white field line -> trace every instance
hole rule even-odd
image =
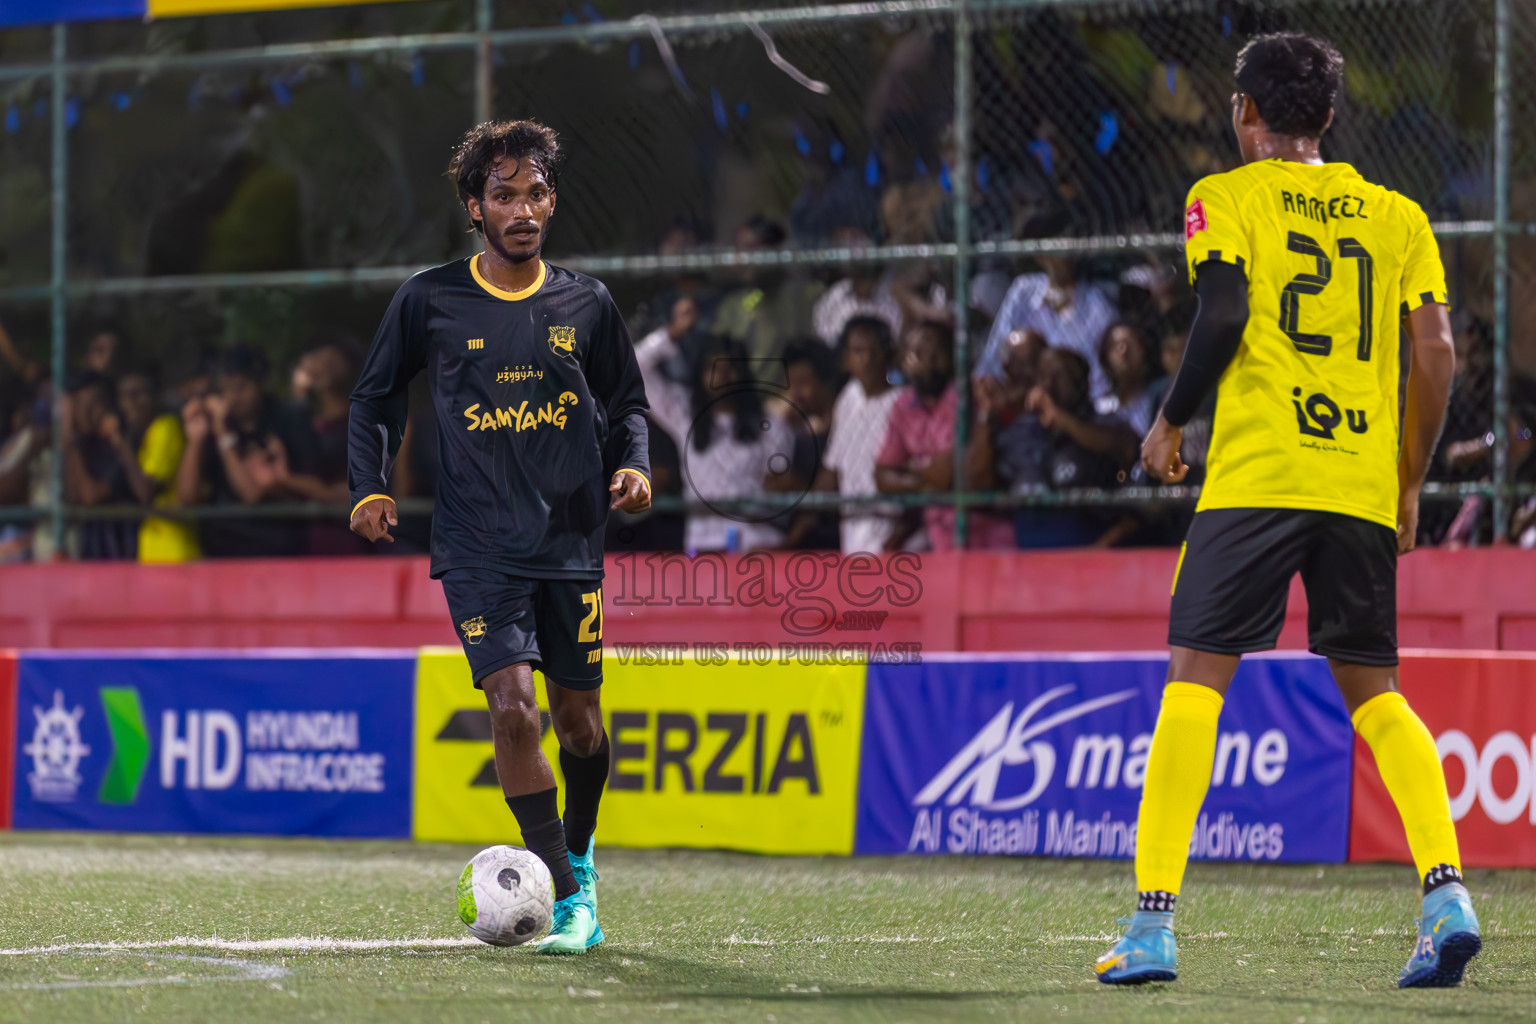
[[[83,951],[120,951],[174,949],[206,949],[233,952],[314,952],[422,948],[455,948],[485,945],[472,937],[430,937],[399,939],[347,939],[319,936],[302,936],[249,940],[234,940],[211,937],[179,936],[168,940],[136,942],[87,942],[0,949],[0,956],[21,956]]]
[[[207,964],[234,970],[231,974],[214,977],[190,977],[179,974],[158,978],[103,979],[72,979],[50,982],[0,984],[0,990],[19,991],[54,991],[95,988],[130,988],[163,985],[186,986],[220,982],[266,981],[272,983],[290,973],[287,969],[273,965],[223,958],[169,954],[150,954],[149,959]],[[107,950],[82,950],[88,955],[104,955]],[[43,952],[46,948],[40,946],[36,952]]]

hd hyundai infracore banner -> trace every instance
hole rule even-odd
[[[414,659],[410,654],[354,652],[246,653],[210,654],[28,654],[18,662],[14,821],[17,828],[409,837]]]

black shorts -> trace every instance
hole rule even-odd
[[[1308,603],[1309,649],[1314,653],[1350,663],[1380,666],[1397,665],[1396,610],[1396,533],[1387,527],[1355,517],[1322,511],[1255,508],[1206,510],[1195,514],[1175,575],[1169,630],[1169,644],[1218,654],[1239,654],[1273,649],[1284,622],[1290,580],[1300,571]]]
[[[601,580],[548,580],[517,577],[486,569],[450,569],[442,577],[444,592],[453,620],[471,667],[476,688],[488,674],[523,661],[542,671],[547,680],[573,690],[595,689],[602,683],[601,604]]]

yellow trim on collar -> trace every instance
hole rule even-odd
[[[371,494],[360,500],[353,508],[349,517],[354,516],[358,510],[365,504],[373,500],[382,499],[388,500],[394,503],[394,499],[390,495],[384,494]]]
[[[547,275],[547,265],[540,259],[538,276],[532,285],[522,291],[508,291],[497,287],[488,282],[482,275],[479,268],[479,262],[483,253],[477,253],[472,257],[469,265],[474,280],[488,293],[497,298],[508,301],[517,301],[527,299],[537,292],[545,282]]]
[[[650,479],[643,473],[635,468],[621,468],[615,471],[615,476],[625,473],[629,473],[637,476],[645,482],[648,489],[652,489]]]

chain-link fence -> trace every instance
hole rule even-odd
[[[1346,90],[1323,151],[1422,204],[1442,241],[1461,358],[1447,430],[1429,490],[1423,542],[1469,544],[1536,536],[1530,429],[1536,422],[1536,288],[1536,143],[1528,130],[1536,85],[1509,57],[1536,45],[1536,12],[1507,0],[1361,0],[1354,2],[920,0],[801,6],[790,0],[721,13],[696,2],[421,2],[137,23],[93,23],[0,32],[0,357],[0,556],[131,553],[148,503],[169,527],[240,535],[258,550],[350,551],[344,528],[344,379],[395,286],[416,269],[468,255],[475,247],[442,173],[451,144],[476,119],[534,116],[558,129],[567,151],[548,257],[605,279],[644,350],[653,392],[674,395],[686,420],[730,397],[707,379],[718,361],[743,360],[755,398],[726,402],[787,425],[774,444],[746,454],[768,467],[761,484],[701,489],[699,467],[725,457],[656,422],[658,513],[613,525],[613,545],[693,547],[850,543],[1012,544],[1159,543],[1177,540],[1192,507],[1210,416],[1196,418],[1186,438],[1192,485],[1155,489],[1136,474],[1125,437],[1143,430],[1180,352],[1193,309],[1180,254],[1183,197],[1195,179],[1237,165],[1229,124],[1232,58],[1253,33],[1291,27],[1329,35],[1347,56]],[[240,442],[260,491],[178,487],[187,446],[216,447],[176,421],[232,357],[266,390],[263,429],[293,450]],[[423,545],[435,479],[434,423],[422,393],[397,473],[408,539]],[[1075,451],[1034,414],[1047,399],[1107,428],[1099,449]],[[925,404],[889,388],[934,375],[919,354],[953,341],[952,390]],[[1051,348],[1059,391],[1034,396],[1012,370],[1037,358]],[[803,354],[818,339],[833,360]]]

